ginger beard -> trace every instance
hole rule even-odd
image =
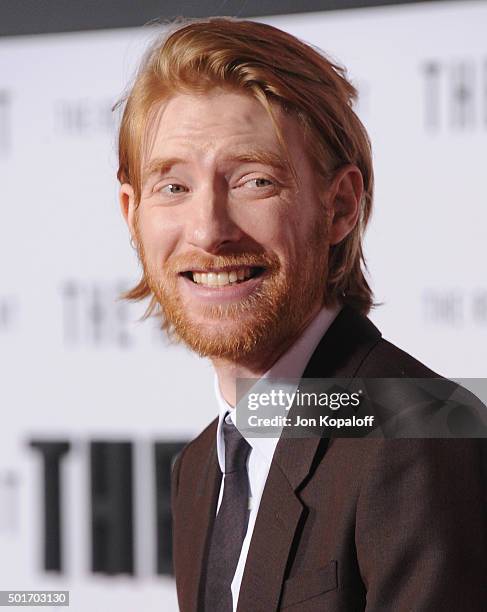
[[[268,252],[213,255],[173,256],[162,266],[149,261],[136,223],[134,228],[139,259],[143,268],[144,278],[160,308],[158,313],[162,318],[162,327],[174,340],[185,343],[190,349],[201,356],[229,360],[235,363],[243,363],[265,353],[279,352],[279,347],[300,332],[315,307],[323,305],[328,259],[327,225],[325,214],[320,214],[315,223],[302,261],[294,261],[285,269],[276,254]],[[205,322],[197,321],[187,312],[178,288],[179,273],[183,270],[215,268],[224,266],[254,266],[264,268],[264,274],[260,286],[247,297],[234,302],[215,305],[201,305],[200,316],[204,316]]]

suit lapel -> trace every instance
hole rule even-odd
[[[290,549],[303,511],[303,506],[296,496],[290,483],[277,463],[273,461],[269,473],[256,521],[240,589],[237,612],[247,612],[255,609],[273,612],[277,607]]]
[[[272,612],[278,609],[280,596],[295,538],[299,536],[299,525],[306,517],[306,509],[297,496],[297,490],[312,473],[315,462],[320,459],[326,451],[328,440],[320,437],[298,438],[288,438],[282,437],[277,445],[261,501],[248,554],[240,591],[237,612],[245,612],[256,608]],[[344,307],[321,340],[306,367],[303,378],[352,378],[368,353],[381,337],[380,333],[370,321],[349,307]]]

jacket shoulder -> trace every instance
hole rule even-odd
[[[398,378],[437,378],[441,376],[436,373],[417,359],[387,340],[381,338],[371,349],[361,364],[356,374],[363,377],[368,377],[387,378],[391,377]]]

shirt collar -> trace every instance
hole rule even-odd
[[[263,376],[263,378],[284,379],[301,378],[308,362],[321,339],[337,315],[340,310],[340,306],[328,308],[323,307],[294,343],[275,363]],[[217,452],[220,468],[223,474],[225,467],[225,461],[224,442],[222,428],[224,416],[229,413],[226,420],[230,419],[235,425],[235,410],[223,397],[220,390],[218,379],[215,373],[214,382],[214,389],[219,409],[219,416],[216,435],[217,439]],[[245,436],[252,449],[257,451],[263,460],[270,465],[279,437],[267,438],[249,438]]]

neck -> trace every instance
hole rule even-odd
[[[293,333],[288,335],[285,340],[281,340],[268,351],[262,351],[262,347],[258,347],[259,351],[244,357],[237,362],[223,359],[213,358],[212,362],[217,375],[221,394],[223,397],[231,406],[235,407],[236,403],[236,381],[238,378],[255,379],[261,378],[276,362],[295,342],[318,313],[321,307],[317,305],[303,321],[301,325]]]

